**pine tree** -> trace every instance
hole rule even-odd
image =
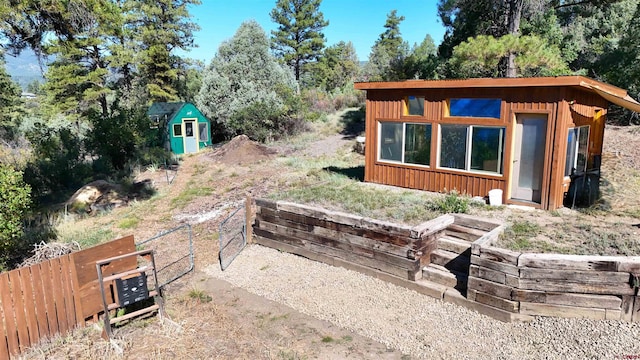
[[[369,81],[390,81],[407,79],[404,73],[404,61],[409,52],[409,45],[402,39],[399,25],[406,18],[397,15],[397,10],[392,10],[388,15],[384,26],[385,30],[379,37],[374,44],[370,53],[368,62],[364,70],[364,77]]]
[[[277,56],[294,69],[295,79],[299,82],[305,64],[317,60],[321,53],[325,43],[324,35],[322,31],[330,22],[324,20],[323,14],[319,10],[321,0],[278,0],[275,7],[270,14],[272,20],[279,25],[277,30],[271,32],[272,36],[272,46]]]
[[[137,62],[139,66],[140,74],[146,86],[151,101],[177,101],[179,97],[177,84],[182,62],[180,58],[175,55],[175,50],[180,49],[187,51],[194,47],[193,34],[199,27],[191,21],[187,6],[200,4],[200,0],[132,0],[132,10],[137,13],[139,17],[136,21],[140,24],[135,30],[137,40],[140,46]]]

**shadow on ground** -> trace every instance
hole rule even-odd
[[[365,111],[364,107],[359,108],[361,109],[347,111],[340,119],[343,125],[343,129],[341,133],[344,139],[354,139],[363,133],[365,129]]]
[[[364,166],[358,166],[344,168],[332,166],[323,168],[323,170],[343,175],[349,178],[360,182],[364,182]]]

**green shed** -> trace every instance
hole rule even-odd
[[[212,145],[210,123],[209,121],[193,104],[185,102],[157,102],[152,104],[147,113],[152,122],[153,126],[163,131],[165,147],[176,154],[196,153],[201,149]]]

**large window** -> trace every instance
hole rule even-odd
[[[449,116],[456,117],[479,117],[500,119],[501,99],[468,98],[453,98],[449,100]]]
[[[379,152],[379,160],[383,160],[402,163],[422,165],[428,166],[430,164],[431,148],[431,124],[404,123],[396,122],[379,122],[379,137],[380,141]]]
[[[588,155],[589,126],[580,126],[582,127],[570,128],[568,132],[568,138],[567,153],[565,167],[565,176],[569,176],[575,172],[582,172],[586,171]]]
[[[440,125],[440,142],[439,167],[444,168],[502,174],[502,164],[504,145],[504,128],[498,127],[488,127],[464,125],[447,125]]]
[[[425,98],[416,96],[408,96],[406,99],[406,111],[405,115],[424,116],[424,108]]]

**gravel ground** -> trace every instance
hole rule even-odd
[[[503,323],[462,307],[440,301],[353,271],[316,262],[297,256],[257,245],[249,245],[226,271],[222,272],[216,264],[204,269],[209,275],[229,282],[250,292],[292,307],[296,310],[378,341],[415,358],[438,359],[610,359],[640,358],[640,324],[615,321],[598,321],[579,319],[539,318],[529,323]]]

